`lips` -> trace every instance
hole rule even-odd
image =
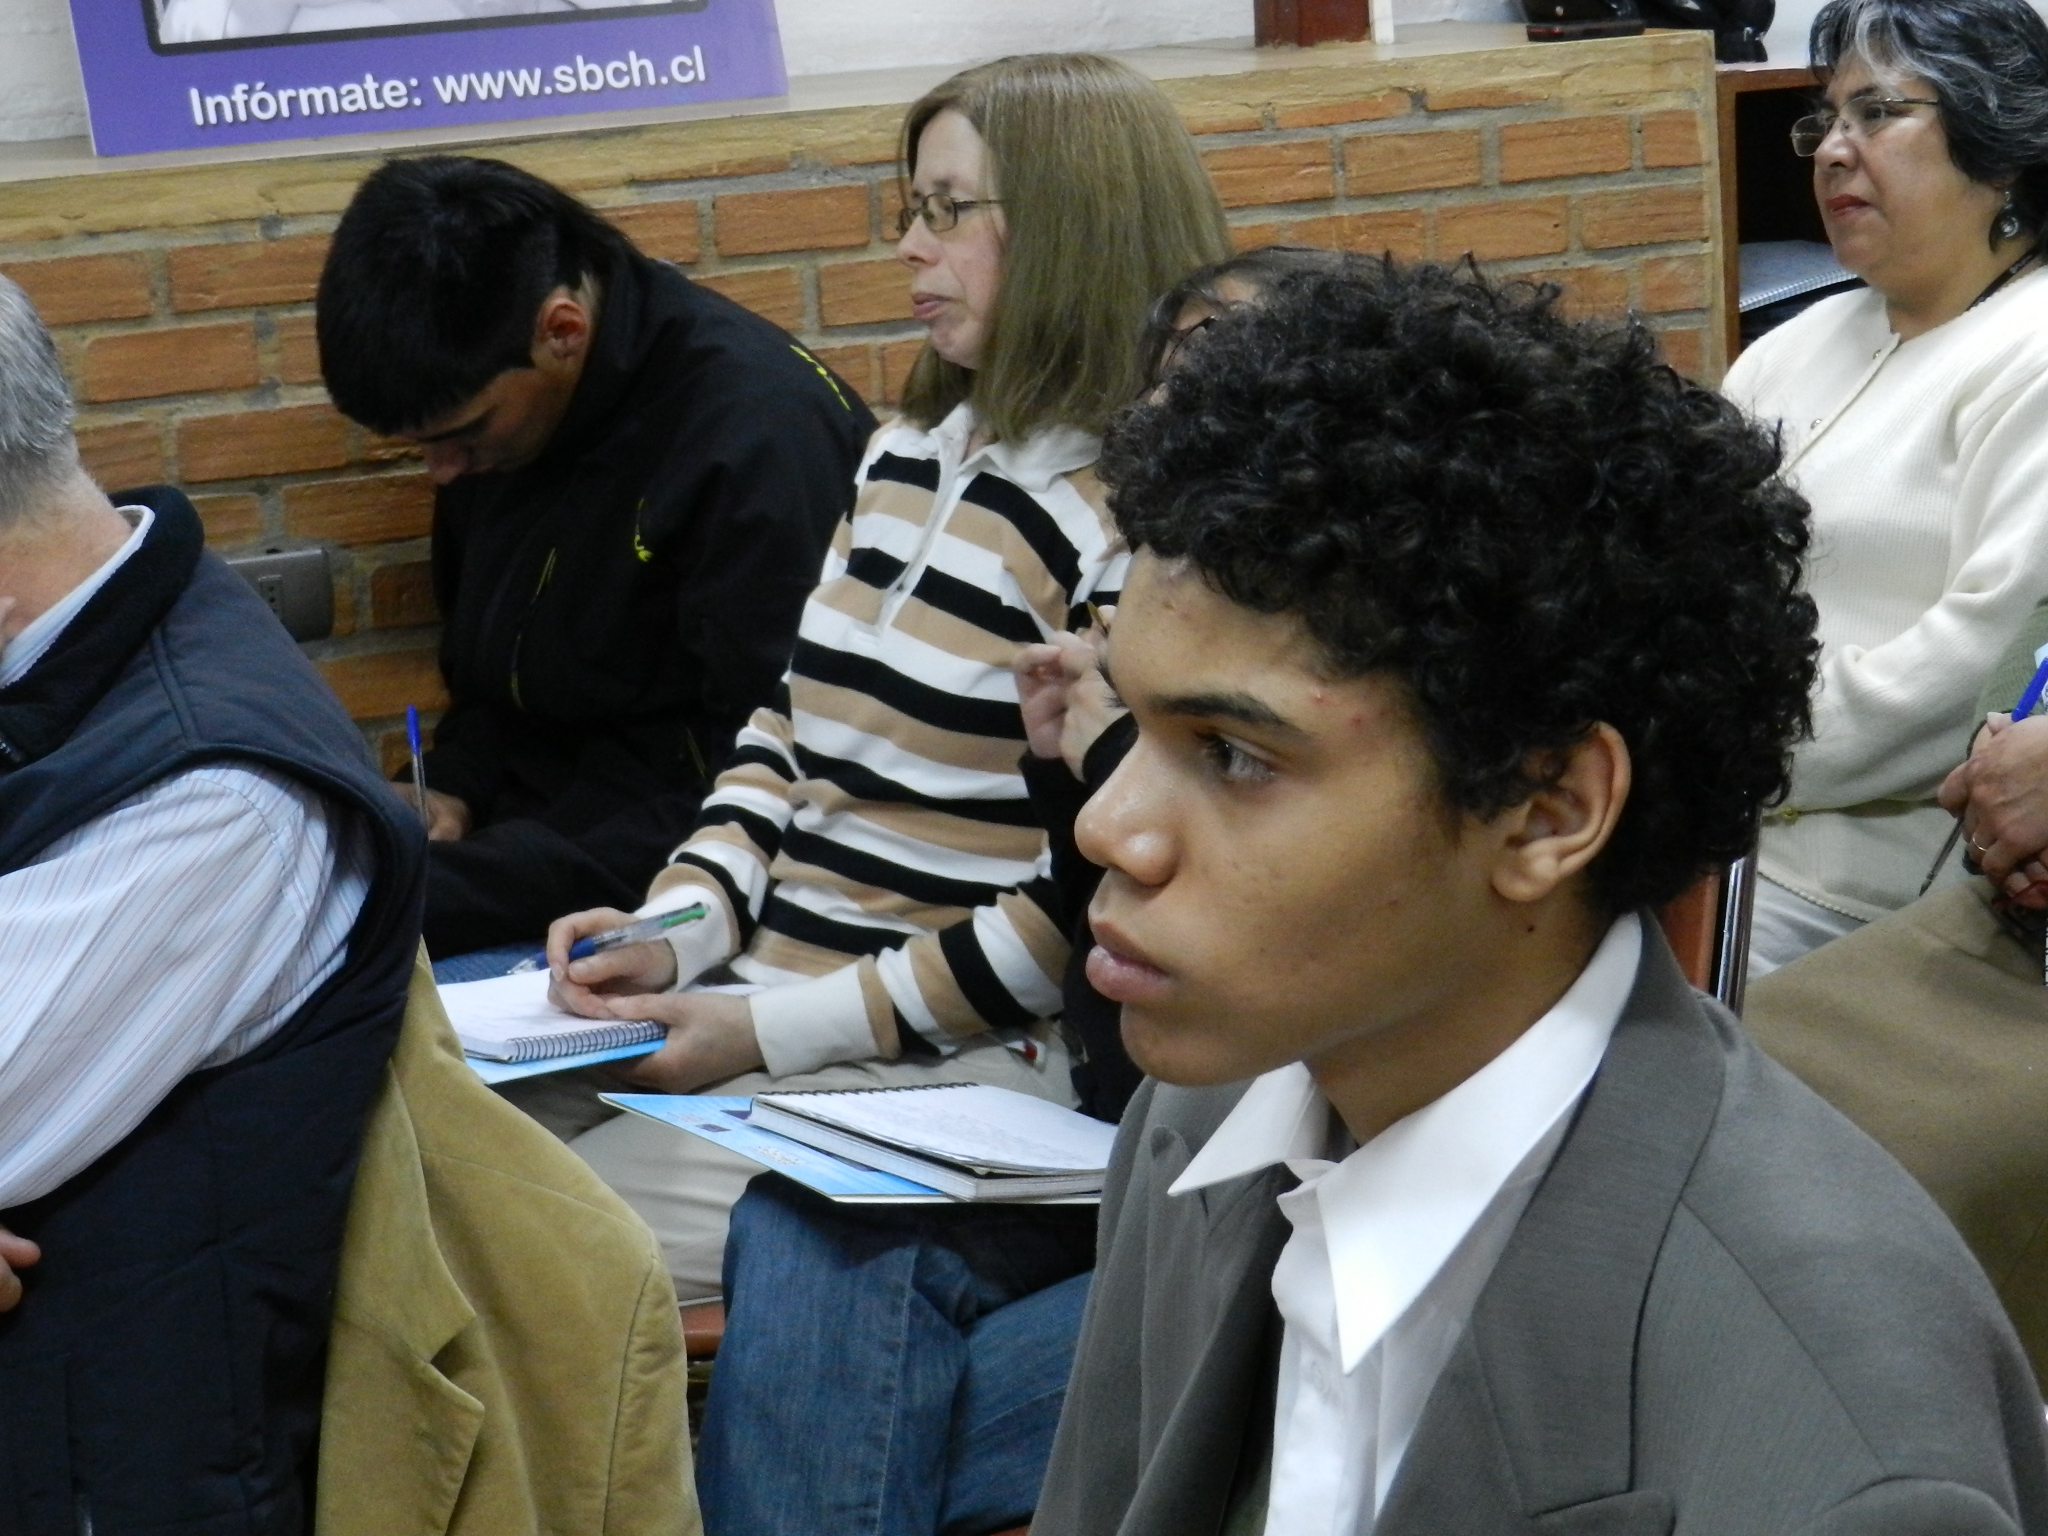
[[[1098,922],[1093,925],[1097,941],[1087,957],[1085,968],[1089,982],[1103,996],[1118,1003],[1142,1005],[1164,1001],[1172,986],[1172,979],[1168,973],[1152,963],[1123,936],[1107,924]]]
[[[948,301],[942,297],[923,293],[912,293],[913,318],[921,323],[929,323],[942,313]]]
[[[1826,200],[1823,205],[1825,211],[1838,217],[1871,206],[1867,201],[1860,198],[1844,194]]]

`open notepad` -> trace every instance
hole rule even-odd
[[[603,1021],[577,1017],[555,1007],[548,999],[549,974],[545,970],[439,987],[440,996],[465,1053],[491,1061],[518,1063],[645,1046],[650,1051],[664,1039],[665,1027],[658,1023],[643,1021]]]

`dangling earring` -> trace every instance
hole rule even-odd
[[[2022,222],[2014,204],[2012,194],[2008,191],[2001,211],[1993,225],[1993,234],[2000,243],[2017,238],[2022,232]]]

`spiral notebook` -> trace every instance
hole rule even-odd
[[[651,1021],[599,1021],[571,1015],[555,1007],[547,998],[549,975],[545,970],[439,987],[441,999],[466,1055],[496,1062],[521,1063],[601,1051],[620,1050],[645,1045],[650,1051],[664,1039],[665,1026]]]
[[[755,1096],[749,1121],[759,1128],[967,1200],[996,1200],[1085,1194],[1100,1191],[1117,1129],[1040,1098],[995,1086],[955,1083],[859,1090],[768,1093]]]

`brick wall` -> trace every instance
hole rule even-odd
[[[324,400],[313,341],[311,302],[328,232],[375,154],[358,151],[0,184],[0,268],[24,286],[55,330],[81,403],[80,440],[88,464],[108,487],[172,480],[192,492],[217,549],[322,543],[336,555],[336,637],[312,647],[314,659],[389,760],[400,748],[392,721],[410,701],[434,710],[445,701],[433,659],[437,620],[427,575],[431,493],[413,455],[343,420]],[[1583,314],[1643,313],[1681,369],[1718,377],[1719,297],[1711,59],[1701,33],[1376,61],[1368,47],[1273,52],[1248,71],[1165,82],[1202,149],[1242,245],[1283,240],[1451,259],[1469,252],[1490,269],[1555,278]],[[643,247],[797,334],[879,407],[890,403],[919,345],[886,231],[897,200],[892,161],[900,104],[538,134],[488,147],[596,203]]]

